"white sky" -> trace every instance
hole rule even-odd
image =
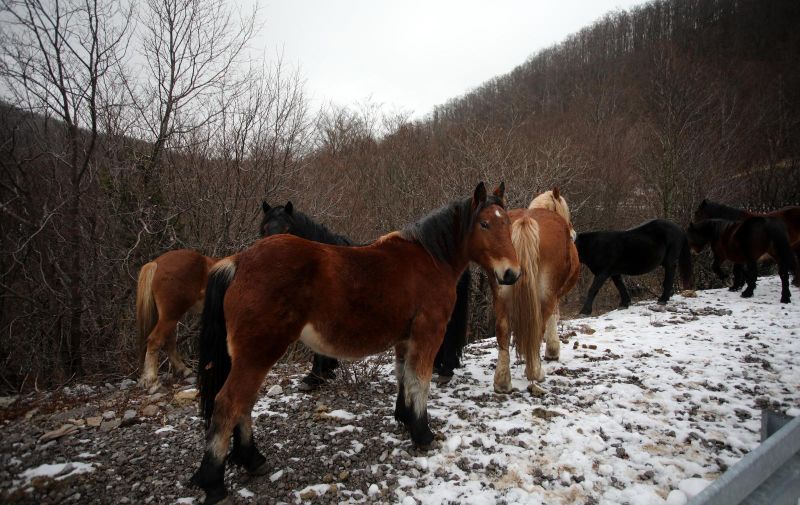
[[[299,67],[314,109],[329,101],[343,106],[369,101],[386,109],[408,111],[417,119],[433,111],[433,106],[463,94],[496,75],[507,73],[537,51],[557,43],[610,11],[629,8],[643,0],[460,0],[410,0],[402,1],[362,0],[261,0],[260,20],[264,25],[252,45],[254,49],[265,51],[268,61],[283,53],[284,63]]]

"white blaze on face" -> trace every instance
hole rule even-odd
[[[496,216],[500,218],[501,216],[502,218],[502,215],[500,211],[498,210],[495,211]]]

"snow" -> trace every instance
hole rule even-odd
[[[57,480],[62,480],[75,475],[94,471],[93,465],[81,462],[68,462],[70,463],[43,464],[37,467],[28,469],[21,473],[19,476],[25,484],[36,478],[44,477],[49,478],[54,478]]]
[[[238,493],[241,497],[246,498],[251,498],[255,496],[255,494],[251,491],[246,488],[242,488],[238,490]]]
[[[155,433],[158,434],[173,431],[175,431],[175,428],[171,425],[165,425],[165,426],[156,430]]]
[[[447,385],[430,387],[429,414],[443,438],[437,447],[421,456],[408,457],[409,440],[392,433],[393,418],[385,415],[386,431],[366,441],[359,427],[341,426],[329,434],[353,439],[354,453],[363,444],[385,444],[383,458],[403,453],[412,464],[399,472],[393,498],[399,503],[489,503],[556,504],[583,503],[591,497],[599,504],[683,505],[759,444],[761,408],[770,407],[793,416],[800,413],[800,292],[793,287],[794,304],[779,304],[780,284],[777,277],[760,278],[754,298],[746,299],[726,290],[699,291],[689,298],[676,294],[665,309],[649,300],[599,316],[562,321],[558,333],[569,342],[562,345],[560,361],[543,363],[546,375],[543,398],[528,394],[523,363],[512,362],[512,381],[515,391],[508,395],[494,394],[492,384],[497,351],[493,339],[482,340],[466,348],[462,367]],[[294,395],[259,400],[254,412],[271,413],[269,407]],[[335,410],[324,415],[348,422],[362,417],[344,410]],[[394,395],[387,395],[386,399],[366,408],[377,410],[393,407]],[[378,482],[367,489],[372,497],[381,492]],[[327,485],[308,487],[323,495]],[[385,366],[386,377],[393,375],[392,365]]]

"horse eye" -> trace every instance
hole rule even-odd
[[[485,229],[488,229],[489,227],[489,223],[486,221],[481,221],[480,224],[481,227]]]

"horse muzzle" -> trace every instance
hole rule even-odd
[[[520,271],[514,269],[508,268],[503,272],[502,278],[496,271],[495,274],[497,280],[500,285],[513,285],[517,281],[520,276]]]

